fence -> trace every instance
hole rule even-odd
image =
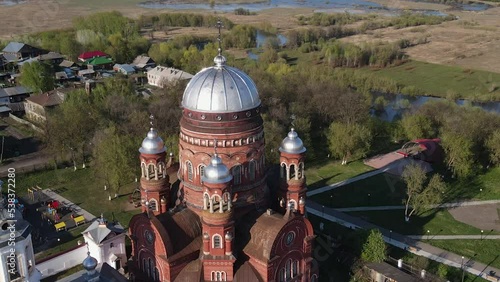
[[[83,245],[78,246],[73,249],[55,255],[51,257],[36,263],[36,269],[38,269],[42,275],[43,278],[49,277],[67,269],[74,267],[81,264],[87,255],[87,249],[85,244],[81,244]]]
[[[10,114],[9,113],[9,117],[13,119],[15,121],[22,124],[30,126],[32,129],[40,133],[44,133],[44,131],[30,122],[21,118],[14,116],[16,115]]]

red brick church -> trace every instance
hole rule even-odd
[[[133,217],[129,225],[132,242],[132,256],[131,275],[134,281],[271,281],[281,282],[290,281],[318,281],[318,273],[312,255],[314,236],[312,225],[305,216],[306,185],[304,173],[305,147],[295,131],[291,130],[280,146],[280,187],[267,187],[264,153],[265,145],[263,121],[260,115],[261,102],[255,84],[250,77],[240,70],[226,65],[226,60],[219,52],[213,67],[203,69],[192,78],[185,90],[182,101],[183,113],[180,122],[180,129],[178,166],[171,166],[173,155],[167,161],[165,144],[153,128],[149,131],[140,148],[142,213]],[[177,167],[178,191],[173,191],[169,172]],[[270,210],[271,203],[278,203],[279,210]]]

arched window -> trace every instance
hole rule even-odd
[[[147,273],[148,277],[151,277],[152,275],[152,261],[150,257],[148,260],[148,264]]]
[[[296,201],[294,200],[290,200],[289,203],[290,211],[292,212],[296,211]]]
[[[186,164],[187,173],[188,179],[189,181],[193,181],[193,166],[191,162],[187,161]]]
[[[283,179],[286,177],[286,165],[285,163],[281,163],[280,170],[280,178]]]
[[[164,178],[165,178],[166,174],[165,164],[162,162],[161,161],[158,165],[158,171],[159,177]]]
[[[147,177],[147,173],[146,164],[142,162],[141,163],[141,176],[145,178]]]
[[[156,280],[154,281],[159,281],[160,279],[159,272],[157,267],[155,267],[155,272]]]
[[[296,166],[293,164],[291,164],[289,169],[290,171],[289,179],[288,180],[292,179],[296,177]]]
[[[222,247],[222,237],[219,235],[217,234],[213,236],[212,248],[217,249],[223,248]]]
[[[232,170],[233,174],[233,184],[237,185],[241,183],[241,166],[239,165],[235,165]]]
[[[222,275],[220,271],[217,271],[216,274],[216,280],[214,281],[222,281]]]
[[[249,162],[249,180],[253,181],[255,179],[256,167],[255,160],[254,162],[253,160]]]
[[[208,193],[205,192],[203,198],[204,210],[205,210],[209,209],[211,204],[210,199]]]
[[[285,269],[283,268],[281,268],[279,272],[279,277],[278,281],[281,282],[285,282]]]
[[[142,267],[142,271],[145,273],[147,273],[147,263],[146,259],[141,260],[143,261]]]
[[[299,265],[299,261],[297,260],[295,260],[292,265],[292,278],[296,277],[298,274]]]
[[[285,279],[287,279],[291,277],[291,270],[292,260],[290,259],[288,259],[287,263],[286,261],[285,272]]]
[[[148,178],[146,179],[155,179],[155,173],[156,169],[155,164],[151,163],[149,163],[147,167],[148,173]]]
[[[199,171],[200,179],[204,176],[205,166],[206,165],[200,165],[199,167]]]
[[[304,163],[299,163],[298,170],[298,179],[302,179],[304,175]]]
[[[158,205],[156,199],[150,199],[149,202],[149,209],[153,211],[158,211]]]
[[[318,276],[315,274],[314,273],[311,277],[311,282],[318,282]]]

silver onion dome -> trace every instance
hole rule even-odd
[[[226,66],[226,58],[219,54],[214,59],[214,66],[204,69],[197,73],[189,82],[183,94],[182,105],[185,109],[202,112],[222,113],[231,112],[236,112],[248,110],[258,107],[261,103],[256,86],[252,79],[246,74],[237,68]]]
[[[288,133],[287,137],[283,140],[279,149],[280,151],[281,152],[293,154],[298,154],[302,153],[306,151],[306,149],[303,144],[302,140],[298,137],[298,135],[293,128],[292,128],[290,132]]]
[[[166,151],[166,149],[164,145],[164,141],[159,137],[157,132],[155,129],[151,128],[146,137],[143,141],[140,149],[139,150],[140,153],[149,154],[157,154],[162,153]]]
[[[90,271],[92,271],[96,269],[98,263],[96,259],[94,257],[90,256],[90,252],[87,252],[87,257],[83,260],[82,264],[85,270]]]
[[[209,165],[205,168],[203,177],[202,178],[203,182],[215,184],[220,183],[224,183],[228,182],[232,180],[232,176],[227,166],[222,163],[222,159],[215,153],[211,160]]]

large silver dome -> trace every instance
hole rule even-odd
[[[298,154],[302,153],[306,151],[306,149],[303,144],[302,140],[298,137],[298,135],[293,128],[292,128],[285,139],[283,140],[279,149],[280,151],[281,152],[293,154]]]
[[[204,173],[202,180],[203,182],[215,184],[220,183],[224,183],[228,182],[232,180],[232,176],[227,166],[222,163],[222,160],[216,153],[212,158],[209,165],[205,168]]]
[[[221,55],[217,55],[214,60],[215,66],[203,69],[192,78],[186,88],[183,95],[182,106],[186,109],[202,112],[208,112],[219,113],[244,111],[258,107],[261,103],[256,86],[252,79],[247,74],[236,68],[230,67],[225,65],[226,59]]]
[[[159,137],[157,132],[155,129],[151,128],[146,137],[143,141],[140,149],[139,150],[140,153],[149,154],[157,154],[162,153],[166,151],[166,149],[164,145],[164,141]]]

